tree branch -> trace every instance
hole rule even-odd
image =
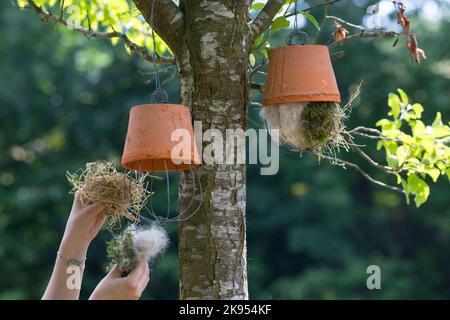
[[[325,18],[325,19],[329,19],[337,21],[343,24],[344,25],[359,29],[360,30],[366,30],[363,26],[354,24],[347,21],[341,18],[333,16],[326,15]]]
[[[359,126],[347,132],[351,135],[355,134],[360,136],[363,137],[374,140],[386,140],[393,141],[399,143],[405,143],[401,141],[401,140],[384,136],[379,130],[362,126]]]
[[[365,160],[371,165],[383,172],[390,174],[395,174],[395,171],[390,168],[391,167],[385,166],[380,164],[374,160],[362,150],[359,146],[353,144],[352,143],[351,148],[355,151]]]
[[[184,14],[176,4],[171,0],[133,0],[136,6],[142,14],[147,23],[151,24],[151,11],[153,5],[153,20],[155,31],[171,49],[175,54],[180,53],[181,48],[179,47],[180,38],[184,36]]]
[[[72,30],[82,34],[90,38],[108,39],[115,38],[119,38],[130,49],[132,53],[147,61],[151,62],[155,62],[161,64],[173,64],[175,60],[171,57],[155,57],[145,48],[136,44],[129,39],[127,35],[116,31],[112,32],[101,32],[95,31],[91,29],[87,29],[80,26],[73,27],[69,26],[68,22],[60,16],[55,15],[51,11],[47,11],[43,9],[39,6],[32,0],[27,0],[28,3],[31,9],[41,16],[43,22],[53,21],[57,24],[60,24]]]
[[[316,9],[318,9],[322,7],[326,7],[330,5],[332,5],[342,0],[333,0],[331,1],[330,1],[318,4],[308,8],[301,10],[297,10],[300,11],[307,12],[312,11]],[[293,16],[297,14],[296,12],[292,12],[290,13],[285,15],[286,18],[289,17]]]
[[[404,190],[398,187],[387,184],[381,181],[377,180],[371,176],[366,172],[359,166],[358,165],[348,161],[325,155],[321,155],[322,158],[325,158],[329,160],[333,163],[339,164],[345,167],[346,166],[353,168],[369,181],[374,184],[390,190],[394,191],[405,194]]]
[[[339,44],[343,44],[346,42],[353,40],[360,39],[377,38],[381,38],[390,37],[390,38],[400,35],[396,32],[392,31],[384,31],[378,30],[374,31],[362,30],[359,33],[351,35],[347,37],[340,40],[334,42],[329,45],[329,49],[330,48]]]
[[[285,0],[268,0],[264,7],[255,18],[251,21],[249,25],[251,34],[250,39],[250,43],[253,44],[254,40],[264,31],[271,25],[273,19],[278,12],[280,8],[284,5]]]

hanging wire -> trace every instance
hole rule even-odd
[[[297,1],[295,1],[294,4],[294,21],[293,30],[286,38],[286,44],[289,45],[297,45],[297,44],[301,45],[305,45],[309,43],[309,37],[307,33],[303,31],[300,30],[298,26],[298,16]],[[298,39],[298,43],[295,42],[296,39]]]
[[[166,91],[161,87],[159,68],[158,64],[156,62],[159,57],[157,51],[157,47],[156,38],[154,30],[154,6],[156,1],[152,1],[151,12],[150,22],[152,42],[153,42],[153,50],[152,54],[153,58],[153,64],[155,71],[155,86],[156,86],[155,90],[150,97],[151,103],[158,103],[160,97],[162,103],[168,103],[168,95]]]
[[[153,196],[155,188],[154,183],[154,177],[150,174],[150,196],[149,203],[143,208],[151,217],[146,217],[140,212],[134,212],[135,216],[138,218],[136,222],[141,219],[144,221],[151,223],[157,223],[161,225],[173,222],[177,222],[184,221],[190,218],[199,211],[203,203],[203,192],[199,175],[193,169],[191,165],[189,165],[190,171],[193,181],[192,197],[186,209],[174,217],[170,217],[171,200],[170,199],[170,185],[169,172],[166,160],[164,160],[167,198],[167,209],[165,217],[163,216],[157,215],[153,208]],[[154,59],[153,64],[155,72],[154,71],[155,85],[156,87],[154,92],[150,96],[151,103],[168,103],[168,93],[162,88],[160,78],[159,67],[156,61],[158,57],[157,49],[156,36],[154,30],[154,6],[156,1],[152,1],[150,20],[151,34],[153,45],[153,50],[152,55]],[[192,209],[197,188],[196,186],[197,181],[199,186],[200,199],[199,204],[187,217],[183,217],[186,213]],[[138,182],[144,179],[142,171],[142,161],[139,161],[137,173]],[[153,172],[154,164],[152,160],[150,171]],[[148,189],[148,183],[144,186]],[[113,229],[109,231],[113,234]],[[179,172],[178,167],[177,168],[177,172]]]
[[[188,205],[185,210],[180,212],[176,217],[170,217],[170,192],[168,170],[165,171],[167,182],[166,181],[167,191],[167,199],[168,203],[166,216],[159,216],[154,212],[152,203],[152,199],[150,199],[150,206],[146,206],[145,211],[150,214],[150,218],[145,216],[141,213],[139,213],[139,218],[147,222],[156,222],[162,225],[173,222],[185,221],[189,219],[199,211],[202,206],[203,202],[203,192],[202,188],[199,174],[194,171],[191,165],[189,165],[190,172],[193,180],[192,196]],[[192,205],[193,205],[197,188],[196,185],[198,184],[199,196],[200,199],[198,206],[187,216],[184,215],[192,209]],[[153,180],[151,183],[153,184]]]
[[[297,7],[297,1],[295,1],[294,6],[294,10],[295,14],[294,19],[294,30],[297,31],[298,31],[298,22]]]
[[[164,164],[165,170],[166,179],[167,199],[167,210],[166,219],[169,219],[170,213],[170,190],[169,175],[166,160],[164,160]]]

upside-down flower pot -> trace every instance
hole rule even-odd
[[[272,49],[271,51],[269,67],[267,79],[264,91],[264,106],[289,103],[320,101],[333,102],[340,102],[340,95],[327,46],[319,45],[290,45]]]
[[[200,163],[195,141],[189,108],[183,105],[175,104],[145,104],[133,107],[130,112],[128,128],[122,159],[122,166],[127,168],[144,172],[161,172],[168,171],[185,170]],[[184,129],[183,132],[187,133],[190,139],[189,152],[176,153],[174,159],[172,156],[172,149],[181,141],[172,141],[172,133],[177,129]]]
[[[298,151],[311,151],[320,154],[329,142],[342,141],[340,134],[342,127],[341,121],[344,112],[339,108],[340,95],[327,46],[317,45],[288,45],[271,50],[268,74],[264,90],[263,107],[260,113],[266,122],[269,129],[278,129],[280,142]]]

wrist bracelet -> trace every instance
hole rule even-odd
[[[82,262],[76,259],[72,258],[68,258],[64,256],[58,251],[57,253],[57,257],[61,259],[65,262],[67,266],[73,266],[84,267],[85,261],[86,261],[86,257],[84,258]]]

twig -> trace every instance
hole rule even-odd
[[[342,0],[333,0],[331,1],[330,1],[322,3],[316,5],[299,11],[307,12],[312,11],[316,9],[318,9],[322,7],[331,5],[336,3]],[[299,12],[293,12],[286,15],[284,16],[287,17],[294,16],[294,15],[298,13]]]
[[[352,135],[355,134],[369,139],[376,140],[382,140],[393,141],[399,143],[406,143],[398,139],[387,137],[382,134],[379,130],[362,126],[359,126],[347,132]]]
[[[371,176],[361,168],[361,167],[354,163],[327,155],[320,156],[329,160],[333,163],[334,162],[336,162],[342,165],[351,167],[361,174],[364,177],[372,183],[374,184],[390,190],[405,194],[404,190],[398,187],[387,184],[381,181],[377,180]]]
[[[325,19],[330,19],[335,20],[343,24],[351,27],[356,28],[360,30],[366,31],[366,30],[363,26],[359,25],[353,24],[341,18],[333,16],[329,16],[327,15],[326,14]]]
[[[271,25],[273,18],[277,15],[278,11],[284,4],[285,0],[268,0],[264,7],[255,18],[251,21],[249,25],[251,33],[251,39],[250,43],[253,44],[254,40],[265,30]]]
[[[28,3],[32,10],[34,11],[42,17],[44,22],[51,20],[86,36],[89,38],[108,39],[114,38],[118,38],[123,41],[125,45],[129,48],[131,52],[143,59],[150,62],[155,62],[161,64],[175,64],[173,57],[155,57],[145,48],[136,44],[130,40],[126,34],[115,31],[111,32],[101,32],[95,31],[78,26],[71,28],[69,27],[68,22],[64,19],[55,15],[51,11],[47,11],[38,6],[33,0],[27,0]]]
[[[329,45],[329,49],[330,48],[337,45],[338,44],[342,44],[349,41],[357,39],[379,38],[392,37],[394,37],[400,35],[396,32],[392,31],[372,31],[362,30],[362,31],[356,34],[354,34],[340,40],[334,42]]]
[[[382,165],[378,163],[369,156],[358,146],[354,144],[352,144],[351,147],[357,153],[365,160],[371,165],[380,170],[386,173],[390,174],[394,174],[397,172],[396,171],[391,169],[390,167]]]

